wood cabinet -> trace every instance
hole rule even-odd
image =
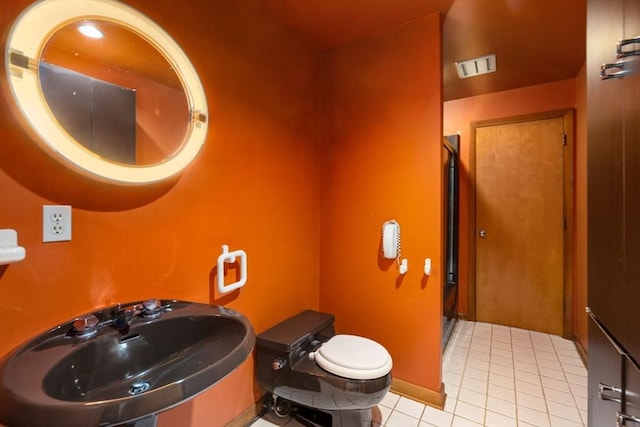
[[[640,362],[640,56],[636,56],[628,63],[631,75],[622,79],[624,107],[624,175],[625,225],[624,229],[625,237],[625,290],[624,294],[625,310],[625,332],[623,345],[632,354],[636,356],[636,362]],[[626,0],[624,5],[625,15],[624,22],[625,30],[624,39],[640,36],[640,0]],[[640,50],[640,43],[635,43],[632,48]]]
[[[589,426],[640,425],[640,263],[640,56],[632,55],[618,59],[616,49],[619,40],[630,39],[640,35],[640,3],[636,0],[589,0],[587,18],[587,115],[588,125],[588,303],[593,317],[589,323]],[[640,49],[640,43],[630,43],[620,48],[623,53]],[[601,64],[610,64],[604,72],[612,78],[601,79]]]

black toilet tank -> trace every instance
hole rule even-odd
[[[306,310],[279,323],[256,337],[256,347],[263,347],[282,352],[289,352],[298,345],[327,328],[331,327],[329,337],[335,334],[332,327],[335,317],[331,314],[319,312],[311,310]]]

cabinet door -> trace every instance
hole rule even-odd
[[[623,300],[625,304],[626,332],[620,339],[624,348],[635,357],[636,362],[640,362],[640,211],[640,56],[634,56],[624,59],[632,73],[620,81],[624,87],[624,133],[625,215],[625,296]],[[640,0],[625,0],[625,11],[624,38],[629,39],[640,35]],[[626,50],[640,49],[640,43],[627,46]]]
[[[589,0],[587,18],[587,86],[588,164],[588,303],[602,323],[616,336],[623,336],[626,328],[623,309],[624,293],[624,267],[623,142],[623,79],[600,80],[600,64],[615,62],[616,42],[623,36],[623,0]]]
[[[622,356],[591,318],[589,324],[588,359],[588,426],[615,426],[617,413],[621,408],[621,392],[617,392],[612,389],[622,390]],[[605,399],[618,399],[618,401]]]
[[[630,359],[625,358],[624,363],[624,395],[621,413],[628,417],[622,425],[631,426],[640,426],[640,371]]]

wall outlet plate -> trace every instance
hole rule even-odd
[[[43,242],[71,241],[72,221],[72,210],[70,205],[43,205]]]

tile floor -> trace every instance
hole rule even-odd
[[[471,427],[478,426],[501,427],[570,427],[587,425],[587,372],[572,342],[557,336],[491,324],[459,321],[455,328],[443,358],[443,380],[447,397],[444,410],[438,410],[390,392],[379,405],[382,425],[388,427]],[[272,413],[267,415],[251,425],[254,427],[271,427],[275,425],[291,427],[303,426],[294,419],[275,417]]]

